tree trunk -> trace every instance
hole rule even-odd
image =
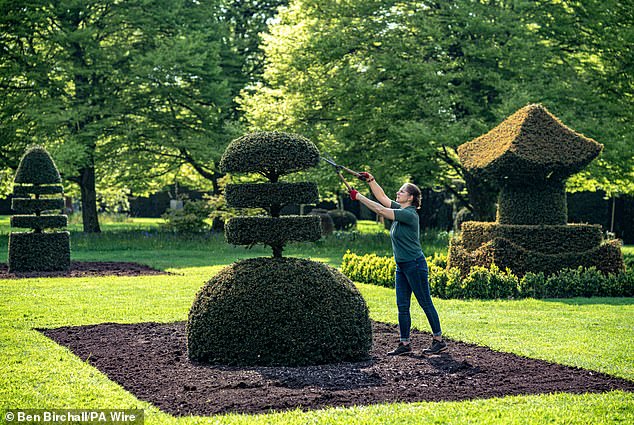
[[[277,246],[272,246],[273,253],[273,257],[276,258],[282,258],[283,246],[284,245],[275,245]]]
[[[83,231],[86,233],[100,233],[100,229],[97,212],[97,206],[95,178],[95,171],[94,166],[88,166],[80,170],[79,182],[81,193],[82,214],[83,222]]]

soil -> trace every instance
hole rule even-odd
[[[151,275],[170,274],[167,272],[161,271],[142,264],[127,262],[94,262],[72,261],[70,271],[43,272],[9,273],[7,264],[0,264],[0,279],[12,279],[42,277],[87,277],[110,276],[134,276]]]
[[[389,402],[443,401],[496,397],[500,396],[559,392],[580,393],[616,390],[634,391],[634,382],[595,372],[494,351],[485,347],[448,340],[448,352],[428,357],[418,353],[430,343],[431,335],[416,331],[412,333],[414,354],[391,358],[384,353],[393,349],[399,332],[394,325],[374,323],[374,343],[370,358],[365,362],[333,364],[305,367],[236,367],[195,364],[189,361],[186,353],[185,322],[170,323],[104,324],[53,329],[40,331],[98,369],[140,399],[148,402],[173,415],[208,415],[232,412],[241,413],[262,413],[300,408],[304,410],[319,409],[331,406],[365,405]]]

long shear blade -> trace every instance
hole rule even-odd
[[[337,169],[338,169],[342,168],[337,164],[330,158],[326,158],[328,157],[321,156],[321,160],[322,159]]]

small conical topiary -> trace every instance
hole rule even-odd
[[[261,132],[249,134],[233,141],[226,150],[220,164],[222,171],[232,173],[258,173],[269,179],[267,183],[226,185],[225,196],[228,205],[236,208],[257,207],[267,209],[269,216],[231,218],[225,226],[227,242],[239,245],[265,244],[273,247],[273,258],[258,258],[240,261],[225,268],[205,284],[198,294],[190,310],[187,328],[188,357],[198,362],[246,365],[274,365],[297,366],[367,359],[372,341],[372,332],[367,305],[351,281],[335,269],[324,264],[306,259],[282,258],[283,246],[290,241],[315,241],[321,238],[321,219],[317,216],[280,216],[284,205],[317,203],[318,199],[317,184],[309,182],[280,182],[279,177],[314,166],[319,162],[319,152],[314,144],[302,136],[277,132]]]
[[[47,150],[40,146],[33,146],[27,150],[19,165],[13,183],[20,184],[40,185],[55,184],[61,184],[61,178],[58,170],[53,160]]]
[[[70,240],[68,231],[49,230],[53,229],[64,229],[67,225],[67,216],[55,213],[48,215],[49,210],[58,212],[64,208],[63,189],[59,172],[49,153],[42,146],[35,146],[28,149],[20,162],[14,181],[14,197],[12,201],[12,208],[17,214],[11,217],[11,228],[29,228],[32,232],[11,232],[9,239],[9,272],[65,271],[70,268]]]

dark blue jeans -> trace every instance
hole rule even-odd
[[[403,342],[408,342],[410,338],[411,319],[410,308],[411,296],[413,292],[419,304],[425,313],[430,324],[433,335],[438,337],[442,334],[438,315],[431,299],[428,277],[428,268],[424,255],[415,260],[404,262],[397,262],[395,286],[396,286],[396,298],[398,310],[398,317],[400,333],[400,340]]]

